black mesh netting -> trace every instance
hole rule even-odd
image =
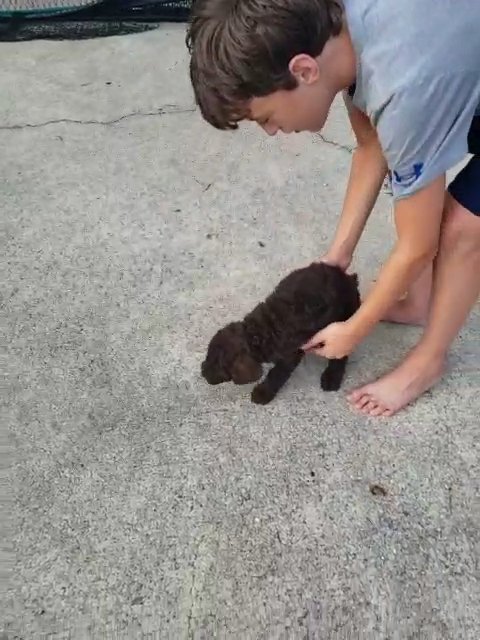
[[[37,39],[80,39],[132,33],[153,29],[164,21],[179,22],[188,20],[192,0],[37,0],[0,0],[0,41],[13,41]]]

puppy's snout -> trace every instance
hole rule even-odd
[[[202,376],[209,384],[214,385],[220,384],[223,380],[217,373],[210,368],[207,361],[203,361],[201,367],[201,372]]]
[[[208,382],[209,375],[209,371],[207,362],[206,360],[202,362],[201,367],[201,374]]]

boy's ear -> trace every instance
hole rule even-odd
[[[315,58],[312,57],[307,54],[298,54],[290,60],[289,67],[290,72],[296,79],[299,84],[312,84],[318,80],[319,76],[319,71],[318,64]]]

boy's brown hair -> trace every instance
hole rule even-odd
[[[194,0],[186,41],[191,54],[190,75],[197,103],[204,118],[217,129],[236,129],[240,120],[248,117],[248,103],[252,98],[265,96],[278,90],[293,90],[298,84],[289,70],[289,62],[294,56],[302,53],[315,57],[321,53],[328,39],[339,34],[342,28],[343,10],[341,0]]]

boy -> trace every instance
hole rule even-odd
[[[441,378],[448,349],[480,294],[480,3],[469,0],[343,0],[215,0],[196,0],[186,42],[191,52],[190,73],[196,98],[205,119],[219,129],[235,128],[242,119],[254,120],[268,133],[321,130],[335,96],[342,91],[357,141],[343,208],[333,241],[324,261],[347,268],[386,175],[391,170],[397,241],[374,286],[356,314],[348,322],[332,324],[311,339],[303,348],[333,359],[345,356],[382,320],[426,325],[421,340],[393,372],[351,393],[348,399],[356,408],[372,416],[390,416],[420,396]],[[467,156],[467,150],[475,155],[446,190],[445,173]]]

